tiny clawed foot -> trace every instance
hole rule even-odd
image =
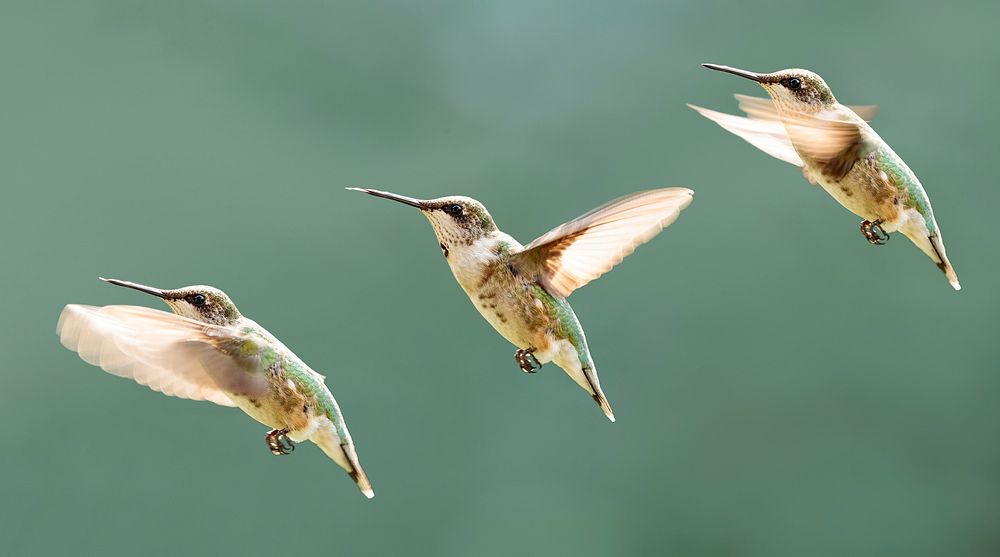
[[[864,220],[860,226],[860,230],[870,244],[875,245],[885,245],[889,239],[889,235],[881,226],[881,220],[872,221]]]
[[[533,355],[535,348],[529,348],[527,349],[518,349],[515,353],[515,358],[521,370],[527,373],[533,373],[543,365]]]
[[[267,444],[273,455],[279,456],[283,455],[287,455],[294,451],[295,445],[287,437],[288,429],[283,429],[279,430],[275,429],[267,433],[265,437]]]

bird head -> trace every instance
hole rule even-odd
[[[364,192],[370,195],[395,201],[418,208],[430,222],[443,249],[447,249],[463,245],[471,245],[477,240],[495,231],[496,226],[491,216],[483,204],[472,198],[461,196],[450,196],[427,200],[422,200],[373,189],[347,188],[352,190]]]
[[[175,314],[206,323],[218,325],[232,325],[242,317],[235,305],[225,293],[214,287],[201,285],[189,286],[172,290],[166,290],[117,279],[100,278],[100,280],[116,285],[136,290],[161,298]]]
[[[729,73],[755,81],[765,89],[778,109],[782,113],[814,114],[835,105],[837,101],[829,87],[820,76],[810,71],[801,69],[787,69],[769,73],[757,73],[731,67],[713,64],[703,64],[704,67],[714,70]]]

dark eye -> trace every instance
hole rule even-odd
[[[190,302],[196,306],[203,306],[207,301],[205,295],[198,293],[200,294],[195,294],[190,298]]]
[[[448,214],[454,216],[458,216],[463,213],[463,209],[462,205],[458,204],[450,204],[443,207],[443,210]]]
[[[801,86],[801,81],[798,77],[794,77],[787,80],[787,86],[791,89],[799,89]]]

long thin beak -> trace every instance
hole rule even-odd
[[[102,281],[115,285],[125,287],[156,296],[162,299],[167,299],[167,294],[164,290],[127,281],[98,277]]]
[[[704,63],[703,67],[714,70],[729,73],[752,80],[758,82],[762,82],[762,78],[761,74],[727,66],[714,64]]]
[[[388,199],[409,205],[421,209],[426,209],[426,203],[422,200],[417,199],[379,190],[353,187],[348,187],[347,190],[358,191],[377,197]]]

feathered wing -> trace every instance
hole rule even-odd
[[[773,102],[770,98],[762,98],[739,94],[734,95],[738,102],[739,108],[751,118],[761,120],[779,120],[776,108]],[[853,105],[847,107],[850,109],[862,119],[867,122],[872,121],[877,114],[879,108],[875,105]]]
[[[688,106],[707,118],[761,150],[774,157],[799,167],[803,167],[803,162],[795,150],[782,123],[777,120],[762,120],[726,114],[690,104]]]
[[[553,295],[564,297],[608,271],[641,244],[649,240],[674,221],[682,210],[691,203],[694,191],[684,188],[666,188],[635,193],[610,202],[552,230],[534,241],[512,257],[511,262],[516,271],[537,280]]]
[[[856,161],[867,154],[869,147],[859,123],[855,121],[838,119],[828,115],[796,114],[779,115],[774,103],[769,99],[736,95],[740,108],[748,117],[725,114],[692,105],[688,105],[701,114],[770,155],[800,167],[804,166],[802,156],[816,161],[825,175],[839,180],[850,171]],[[878,109],[874,106],[855,106],[849,108],[863,120],[872,120]]]
[[[789,143],[798,154],[818,163],[823,174],[836,180],[843,178],[853,167],[857,160],[867,155],[871,148],[863,132],[863,125],[857,119],[844,117],[843,113],[831,112],[821,112],[817,114],[791,113],[779,114],[773,102],[769,99],[736,95],[740,107],[753,121],[779,123],[785,129]],[[848,106],[860,120],[871,121],[877,112],[877,106]]]
[[[79,354],[83,360],[114,375],[127,378],[167,395],[196,400],[207,400],[223,406],[234,406],[226,392],[261,396],[267,389],[266,379],[256,369],[252,356],[242,357],[239,336],[235,329],[206,324],[173,314],[149,308],[133,306],[104,306],[67,305],[60,316],[56,331],[63,345]]]
[[[800,155],[814,162],[823,175],[838,181],[846,176],[860,159],[868,155],[873,147],[870,141],[866,138],[860,122],[840,119],[831,114],[785,114],[782,119],[794,147]]]

